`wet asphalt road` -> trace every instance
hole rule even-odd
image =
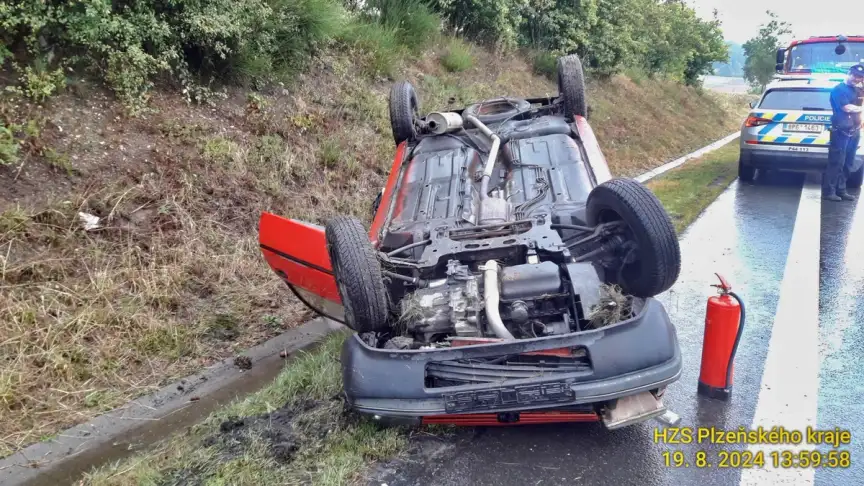
[[[805,178],[798,174],[771,174],[757,185],[734,184],[681,236],[683,271],[674,288],[660,297],[677,327],[685,365],[681,379],[669,387],[664,400],[668,408],[682,416],[682,426],[718,427],[727,430],[752,426],[786,263]],[[463,429],[447,440],[420,437],[411,456],[378,469],[369,484],[406,485],[546,485],[550,484],[645,485],[739,485],[741,469],[673,468],[665,464],[664,451],[683,451],[691,463],[697,450],[705,450],[716,465],[718,450],[742,450],[745,445],[673,444],[655,443],[654,433],[660,424],[654,421],[610,432],[598,424],[579,424]],[[842,470],[818,470],[815,474],[815,485],[843,485],[864,484],[864,467],[853,465],[864,461],[864,345],[864,203],[823,203],[821,207],[821,248],[813,248],[813,258],[820,258],[819,307],[820,320],[819,337],[820,372],[817,426],[822,429],[845,428],[852,432],[853,443],[843,447],[851,452],[853,468]],[[714,295],[715,271],[725,276],[747,305],[747,323],[736,360],[733,397],[727,404],[702,398],[696,394],[707,297]]]
[[[820,273],[820,356],[821,360],[818,423],[819,428],[839,426],[849,429],[854,440],[850,448],[853,460],[857,458],[860,466],[847,470],[820,471],[816,476],[815,485],[864,485],[864,398],[864,202],[854,205],[823,204]]]

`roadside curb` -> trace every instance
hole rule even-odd
[[[696,151],[674,160],[640,175],[634,178],[637,182],[643,183],[668,171],[682,165],[687,161],[694,158],[700,157],[721,147],[740,137],[740,131],[731,134],[726,137],[715,142]]]
[[[68,484],[93,467],[120,459],[167,437],[173,433],[196,423],[221,406],[239,397],[257,390],[274,379],[285,366],[286,357],[313,346],[329,334],[345,328],[339,324],[324,318],[317,318],[239,354],[251,359],[252,368],[244,371],[235,366],[233,357],[224,360],[204,370],[162,388],[153,394],[139,398],[94,419],[61,432],[53,440],[34,444],[0,461],[0,484],[7,486]]]

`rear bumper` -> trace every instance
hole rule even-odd
[[[746,165],[762,169],[798,171],[817,171],[824,170],[828,162],[828,148],[823,146],[817,147],[806,147],[808,152],[798,152],[790,150],[790,146],[781,144],[775,145],[762,144],[754,145],[741,143],[741,161]],[[864,154],[860,150],[856,155],[856,168],[860,167],[864,160]]]
[[[607,328],[560,336],[500,343],[428,350],[393,351],[368,347],[356,334],[346,341],[342,354],[343,378],[347,401],[356,411],[388,418],[416,419],[437,415],[559,409],[607,401],[663,387],[677,380],[681,374],[682,362],[676,331],[662,305],[654,299],[647,299],[636,317]],[[570,366],[560,369],[464,364],[463,360],[501,357],[562,348],[575,348],[587,357],[588,366]],[[437,386],[429,375],[440,375],[442,368],[464,380],[455,385]]]
[[[807,171],[812,170],[822,170],[827,166],[828,158],[827,150],[823,153],[805,153],[774,151],[763,151],[751,151],[749,159],[744,162],[755,167],[764,169],[793,170]]]

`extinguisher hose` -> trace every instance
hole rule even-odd
[[[729,295],[736,299],[740,306],[740,321],[735,339],[726,369],[726,386],[727,390],[731,384],[732,367],[739,343],[744,329],[746,312],[745,314],[745,305],[743,300],[738,295],[733,292],[729,292]]]

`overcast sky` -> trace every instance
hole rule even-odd
[[[702,17],[710,18],[714,9],[718,10],[724,33],[727,40],[743,43],[758,32],[759,25],[767,20],[765,10],[770,10],[778,14],[780,19],[791,23],[795,37],[806,37],[818,35],[857,34],[864,35],[864,1],[856,0],[775,0],[687,0]]]

